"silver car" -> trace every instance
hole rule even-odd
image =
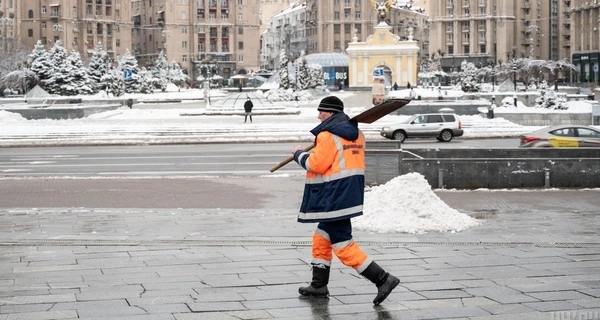
[[[383,127],[380,132],[383,137],[394,140],[398,140],[402,142],[407,138],[426,138],[435,137],[438,141],[445,142],[451,141],[454,137],[458,137],[463,135],[462,125],[457,115],[448,113],[433,113],[429,114],[418,114],[410,117],[403,122],[396,125],[392,125]]]

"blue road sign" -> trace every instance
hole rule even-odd
[[[384,74],[384,69],[382,68],[378,68],[374,70],[374,76],[383,76]]]
[[[123,73],[124,79],[131,79],[132,77],[132,72],[128,70],[125,70]]]

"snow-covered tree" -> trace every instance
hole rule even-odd
[[[31,89],[38,83],[38,79],[34,72],[30,70],[26,69],[22,69],[13,71],[3,76],[0,80],[0,92],[4,92],[5,89],[8,89],[12,91],[19,92],[27,93]]]
[[[309,64],[308,67],[309,79],[308,88],[313,88],[322,87],[324,86],[324,82],[323,71],[322,66],[318,64]]]
[[[148,70],[144,67],[143,66],[139,73],[140,77],[140,87],[139,92],[144,94],[148,94],[153,93],[154,88],[152,72]]]
[[[108,71],[108,64],[107,53],[103,49],[102,43],[99,41],[96,47],[94,52],[92,54],[91,59],[88,70],[90,78],[92,82],[92,89],[97,93],[100,89],[100,80]]]
[[[65,68],[68,73],[65,81],[66,83],[61,86],[61,94],[66,95],[93,94],[94,90],[92,88],[94,85],[88,73],[88,69],[84,67],[80,55],[77,51],[73,50],[72,51],[65,61]]]
[[[10,72],[20,69],[25,66],[29,49],[21,42],[17,38],[13,39],[13,38],[0,37],[0,76],[5,75]]]
[[[140,78],[138,64],[137,60],[134,56],[130,54],[129,50],[126,50],[123,56],[119,62],[119,69],[121,72],[130,71],[133,75],[129,78],[124,80],[125,84],[125,93],[132,93],[139,92],[140,88]]]
[[[49,93],[58,94],[62,94],[61,89],[63,85],[67,84],[68,78],[71,71],[68,66],[66,62],[68,55],[66,49],[62,45],[62,40],[57,40],[54,45],[50,50],[50,59],[51,67],[50,74],[49,78],[42,80],[44,87]]]
[[[53,72],[54,67],[51,61],[51,55],[45,48],[40,39],[38,41],[30,55],[28,57],[28,64],[31,71],[33,71],[41,82],[50,78]]]
[[[568,108],[566,104],[566,99],[559,97],[555,91],[548,87],[547,82],[542,82],[539,87],[540,96],[535,100],[535,107],[542,108],[557,110],[565,110]]]
[[[107,72],[100,80],[101,85],[101,89],[105,91],[109,95],[116,97],[123,95],[124,93],[123,86],[124,88],[123,77],[122,72],[118,69],[112,69]]]
[[[291,88],[291,82],[288,70],[289,59],[286,55],[285,50],[280,53],[279,67],[278,71],[280,78],[280,88],[287,89]]]
[[[178,86],[181,86],[188,78],[188,77],[183,71],[183,70],[179,64],[174,59],[169,66],[168,71],[168,78],[170,82]]]
[[[478,92],[482,89],[477,79],[478,72],[478,68],[471,62],[463,61],[461,64],[461,88],[463,92]]]
[[[165,55],[162,49],[154,63],[154,65],[151,71],[154,79],[153,81],[155,84],[155,88],[160,90],[165,91],[168,83],[168,63]]]
[[[296,69],[297,84],[298,86],[297,90],[305,90],[310,88],[310,73],[309,68],[307,62],[305,58],[303,58],[297,62]]]

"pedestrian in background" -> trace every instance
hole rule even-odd
[[[248,116],[250,119],[251,124],[252,122],[252,113],[253,103],[250,98],[251,97],[247,96],[247,100],[244,104],[245,114],[245,118],[244,123],[246,123]]]
[[[396,81],[393,86],[393,90],[396,91],[397,91],[399,86],[398,85]]]
[[[318,107],[320,124],[311,131],[316,137],[313,153],[305,152],[300,144],[293,149],[294,160],[307,171],[303,198],[297,222],[308,223],[318,223],[312,242],[312,280],[309,286],[299,288],[299,294],[306,296],[329,296],[328,285],[333,254],[345,265],[351,267],[376,285],[378,292],[372,303],[379,305],[399,283],[399,279],[387,272],[365,254],[353,239],[352,234],[351,218],[362,215],[365,183],[365,136],[358,128],[357,122],[349,121],[349,117],[343,112],[343,102],[335,96],[330,96],[321,100]]]

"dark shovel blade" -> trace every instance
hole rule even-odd
[[[407,99],[393,98],[389,98],[378,105],[374,106],[351,118],[351,121],[355,121],[359,123],[366,123],[370,124],[387,115],[399,109],[408,104],[411,101]]]

